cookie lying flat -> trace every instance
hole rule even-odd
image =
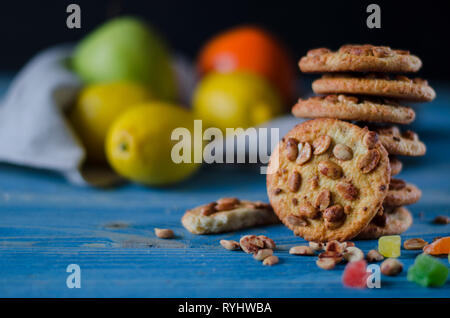
[[[269,204],[258,202],[254,202],[243,200],[239,200],[235,198],[223,198],[216,201],[187,211],[182,218],[182,223],[185,228],[192,233],[197,234],[206,234],[227,232],[255,226],[270,224],[275,224],[280,222],[275,214]]]
[[[299,60],[299,66],[302,72],[309,73],[346,72],[382,72],[393,73],[416,72],[421,68],[422,64],[421,60],[417,56],[411,55],[408,51],[398,50],[394,50],[388,47],[383,46],[363,45],[345,45],[335,52],[325,48],[319,48],[308,51],[307,55]]]
[[[397,175],[402,171],[403,163],[394,156],[389,156],[389,160],[391,169],[391,176],[393,176]]]
[[[297,234],[309,241],[322,242],[332,240],[346,241],[352,238],[365,228],[381,207],[387,192],[390,179],[390,167],[387,153],[378,140],[375,133],[352,124],[334,119],[315,119],[297,125],[280,141],[271,156],[268,169],[267,182],[267,190],[272,207],[283,223]]]
[[[395,208],[386,208],[382,216],[376,216],[368,226],[360,233],[358,235],[355,239],[377,239],[382,236],[391,235],[397,235],[401,234],[407,230],[413,223],[413,219],[411,214],[406,208],[402,207],[397,207]]]
[[[400,106],[393,101],[383,101],[373,98],[359,98],[355,96],[341,95],[329,95],[325,96],[315,96],[305,100],[299,99],[297,103],[292,109],[292,114],[297,117],[310,118],[335,118],[343,120],[357,121],[376,122],[391,123],[408,124],[415,120],[415,113],[413,109],[408,107]]]
[[[314,92],[318,94],[348,94],[365,95],[386,97],[421,102],[431,101],[435,98],[436,94],[432,87],[428,85],[427,81],[419,78],[409,79],[408,77],[399,75],[393,78],[385,75],[376,75],[372,74],[361,76],[357,76],[346,74],[328,74],[313,82],[312,87]]]
[[[420,141],[418,135],[412,131],[408,130],[402,133],[397,126],[393,126],[385,128],[378,128],[374,129],[378,134],[381,142],[388,152],[388,153],[393,155],[416,156],[421,156],[425,155],[426,151],[426,147],[424,143]]]
[[[422,193],[420,189],[418,189],[415,185],[411,184],[399,179],[391,179],[389,186],[389,190],[385,199],[384,205],[389,206],[401,206],[413,204],[419,201],[421,197]]]

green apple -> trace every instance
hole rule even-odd
[[[176,97],[176,84],[169,54],[165,44],[151,28],[140,20],[132,17],[120,17],[107,22],[85,37],[77,46],[73,55],[72,64],[74,71],[87,83],[108,82],[125,80],[143,83],[148,86],[153,96],[159,99],[172,100]]]

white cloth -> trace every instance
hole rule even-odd
[[[85,157],[85,152],[64,117],[64,111],[70,106],[81,86],[80,80],[66,68],[65,64],[71,52],[71,46],[61,46],[44,51],[32,59],[17,75],[11,84],[0,107],[0,161],[38,168],[42,168],[60,172],[70,181],[76,183],[83,183],[84,178],[80,174],[79,169]]]

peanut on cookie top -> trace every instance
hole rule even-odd
[[[275,212],[285,225],[308,241],[348,240],[355,236],[368,224],[381,208],[387,193],[390,179],[390,169],[388,155],[378,140],[376,133],[349,123],[333,119],[315,119],[303,123],[293,128],[276,147],[270,159],[269,171],[276,171],[267,175],[267,190],[270,201]]]
[[[376,46],[367,44],[363,45],[354,44],[342,45],[338,50],[334,52],[326,48],[320,48],[311,50],[300,60],[299,65],[302,72],[391,72],[395,73],[410,72],[417,72],[423,64],[417,56],[411,55],[409,51],[395,49],[385,46]]]

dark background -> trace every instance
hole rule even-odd
[[[279,36],[290,49],[296,61],[310,48],[325,46],[334,49],[345,43],[367,43],[387,45],[396,48],[407,49],[422,58],[424,66],[421,72],[422,77],[446,79],[450,74],[450,54],[447,50],[450,27],[450,1],[422,1],[417,3],[410,1],[298,1],[275,0],[270,1],[236,0],[215,1],[193,0],[126,1],[118,0],[73,1],[57,0],[53,1],[3,1],[0,5],[0,22],[1,48],[0,71],[16,71],[39,50],[58,43],[78,41],[85,34],[110,17],[120,14],[130,14],[142,17],[159,30],[166,38],[172,48],[194,59],[204,42],[219,31],[243,23],[251,23],[263,26]],[[381,6],[382,20],[382,29],[368,29],[366,25],[366,6],[371,3],[376,3]],[[66,24],[66,6],[71,3],[78,3],[81,7],[82,29],[67,29]]]

